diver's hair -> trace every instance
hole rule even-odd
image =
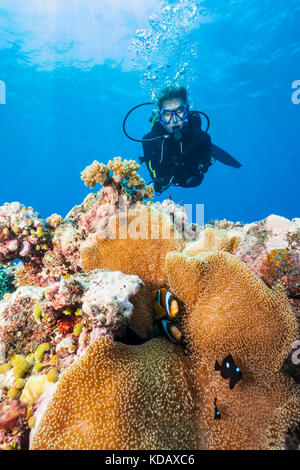
[[[187,90],[182,86],[174,85],[170,85],[160,91],[157,98],[157,103],[160,111],[162,107],[162,103],[166,100],[168,100],[176,98],[181,98],[184,102],[186,105],[188,100],[187,95]]]

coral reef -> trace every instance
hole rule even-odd
[[[272,215],[261,221],[251,224],[245,225],[242,232],[241,241],[237,249],[234,254],[245,262],[272,287],[279,280],[285,287],[289,296],[299,295],[300,291],[300,261],[299,256],[300,244],[299,219],[295,219],[291,221],[279,216]]]
[[[19,287],[14,293],[7,295],[0,303],[0,389],[4,416],[15,414],[15,404],[13,400],[17,398],[31,410],[36,411],[40,397],[45,393],[47,383],[56,382],[64,370],[68,368],[76,358],[80,356],[93,341],[102,336],[113,337],[124,334],[125,327],[132,314],[133,306],[128,298],[135,295],[142,286],[141,280],[136,276],[129,276],[119,272],[108,272],[100,270],[94,270],[89,273],[70,276],[45,288],[34,286]],[[12,436],[28,434],[31,415],[26,419],[16,420],[14,428],[4,433],[4,423],[2,430],[0,418],[0,428],[2,435],[2,448],[10,446]],[[6,423],[6,417],[2,422]]]
[[[2,262],[9,261],[16,258],[23,259],[31,259],[37,262],[43,253],[48,250],[49,241],[49,231],[47,226],[39,214],[30,207],[21,206],[19,202],[7,203],[0,207],[0,259]]]
[[[295,250],[291,251],[287,249],[272,249],[267,255],[265,260],[264,260],[260,269],[260,275],[267,285],[271,286],[275,285],[278,280],[284,285],[291,296],[296,296],[300,294],[300,272],[299,268],[300,264],[300,257],[299,252]]]
[[[153,186],[146,186],[144,181],[137,173],[139,166],[133,159],[129,161],[116,157],[106,165],[95,162],[82,172],[82,178],[87,185],[93,186],[100,181],[104,186],[98,194],[89,194],[80,206],[75,206],[63,220],[59,214],[53,214],[45,220],[33,208],[22,206],[19,202],[7,203],[0,207],[0,262],[8,263],[16,259],[21,260],[24,264],[17,273],[16,284],[20,286],[25,285],[44,286],[59,280],[61,276],[74,274],[82,271],[80,264],[80,244],[90,234],[102,229],[106,226],[111,215],[123,208],[127,208],[135,202],[148,198],[153,198]]]
[[[221,249],[230,252],[242,260],[256,272],[270,287],[274,285],[279,281],[286,289],[287,295],[290,297],[298,296],[300,292],[300,260],[299,256],[300,248],[300,224],[299,219],[289,220],[275,215],[271,215],[261,221],[243,225],[237,224],[230,225],[227,229],[223,228],[216,228],[209,225],[205,226],[200,229],[198,237],[196,241],[192,241],[185,246],[185,254],[196,255],[202,251]]]
[[[81,173],[86,186],[103,185],[97,193],[91,193],[64,218],[54,213],[44,221],[37,212],[16,202],[0,206],[0,367],[0,449],[28,449],[29,432],[33,449],[280,449],[297,447],[300,439],[295,428],[300,419],[299,385],[300,381],[299,339],[300,303],[299,299],[300,219],[291,221],[274,215],[250,224],[216,221],[201,227],[189,223],[184,208],[170,199],[152,204],[153,190],[138,174],[139,164],[116,157],[105,165],[95,161]],[[173,344],[165,337],[151,338],[159,333],[154,324],[162,313],[152,294],[159,291],[167,296],[176,315],[172,332],[181,344]],[[229,382],[213,367],[231,355],[243,377],[230,389]],[[11,264],[17,259],[22,261],[19,265]]]
[[[0,340],[4,343],[8,360],[16,353],[30,354],[40,342],[56,337],[56,327],[60,333],[67,333],[79,322],[95,335],[101,336],[105,334],[114,336],[122,330],[122,325],[130,319],[133,307],[128,298],[135,295],[142,286],[141,280],[136,275],[129,276],[119,272],[108,272],[100,270],[95,270],[87,274],[79,274],[67,277],[59,282],[50,285],[46,288],[31,286],[20,287],[13,293],[0,302]],[[63,322],[71,324],[70,330]]]
[[[156,201],[152,206],[152,208],[163,213],[164,214],[168,215],[176,230],[181,233],[184,240],[189,241],[195,240],[198,238],[200,230],[201,230],[199,226],[195,224],[188,224],[188,218],[183,205],[176,204],[173,200],[169,199],[165,199],[162,203]]]

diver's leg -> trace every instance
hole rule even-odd
[[[199,186],[202,182],[204,177],[203,174],[196,174],[198,175],[194,175],[187,178],[184,183],[180,184],[180,186],[186,188]]]

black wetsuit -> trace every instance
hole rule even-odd
[[[144,157],[141,161],[145,161],[153,179],[155,190],[160,193],[170,185],[177,185],[183,187],[194,187],[200,185],[211,163],[211,141],[210,136],[201,129],[201,119],[199,114],[191,112],[188,118],[188,123],[182,130],[182,140],[177,141],[171,133],[168,138],[163,138],[153,141],[143,142]],[[150,133],[146,134],[143,138],[148,139],[162,135],[167,135],[167,132],[157,119],[154,124]]]

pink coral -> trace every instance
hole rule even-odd
[[[0,405],[0,429],[12,429],[20,425],[21,420],[26,416],[27,408],[19,399],[14,399],[9,401],[5,400]]]

